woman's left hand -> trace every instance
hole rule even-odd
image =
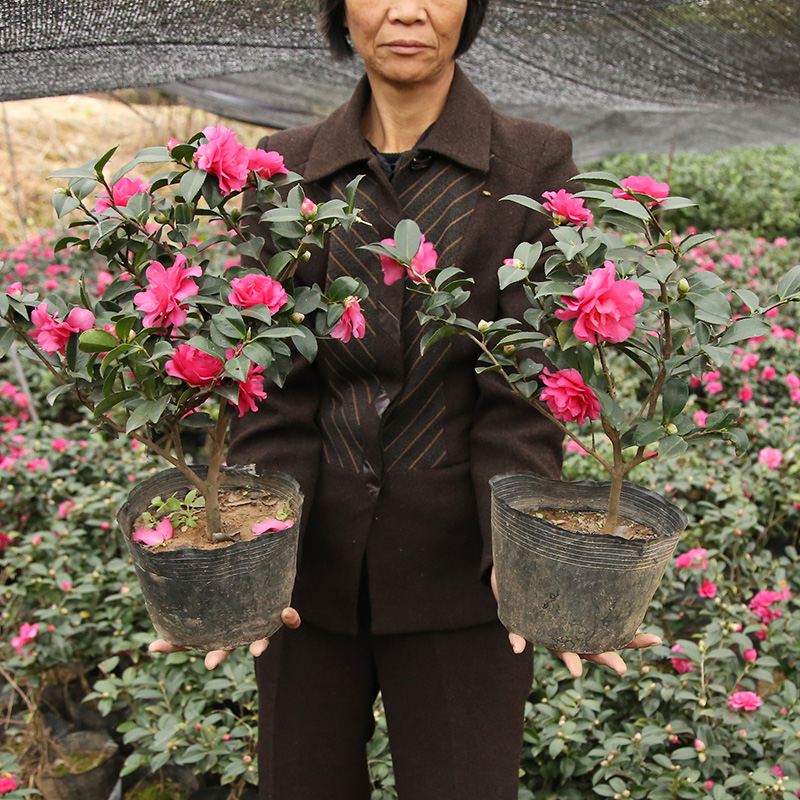
[[[595,654],[582,654],[566,651],[551,650],[550,651],[564,662],[573,678],[581,677],[583,669],[582,659],[608,667],[621,675],[627,670],[627,665],[617,650]],[[637,649],[659,645],[663,641],[657,635],[638,632],[633,639],[624,649]],[[509,641],[514,652],[520,655],[525,649],[528,643],[522,636],[509,632]],[[492,567],[490,582],[496,599],[498,599],[496,576],[494,567]]]

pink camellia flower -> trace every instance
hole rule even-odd
[[[739,399],[743,402],[748,402],[752,400],[754,395],[752,388],[746,381],[740,391],[739,389],[738,395]]]
[[[250,171],[250,155],[251,151],[237,140],[235,132],[221,124],[216,127],[205,127],[202,132],[208,141],[197,148],[193,158],[198,168],[217,176],[222,193],[228,195],[242,189],[247,182]]]
[[[800,388],[800,379],[797,375],[793,373],[788,373],[785,379],[786,385],[790,388]]]
[[[758,364],[760,358],[758,354],[752,353],[747,353],[743,358],[741,364],[741,371],[748,371],[753,368]]]
[[[749,691],[733,692],[729,697],[727,702],[730,710],[737,710],[754,711],[760,707],[763,703],[761,699],[755,692]]]
[[[706,578],[703,583],[697,589],[698,595],[705,598],[715,598],[717,591],[717,585]]]
[[[237,407],[239,412],[238,416],[241,417],[248,411],[257,411],[257,400],[263,400],[267,398],[267,394],[263,387],[264,378],[262,374],[264,368],[251,363],[246,380],[238,382],[239,392]]]
[[[766,366],[762,371],[761,376],[763,380],[768,381],[772,381],[776,376],[776,369],[772,366]]]
[[[250,273],[241,278],[236,278],[231,281],[232,292],[228,295],[228,300],[231,304],[247,308],[257,305],[266,305],[273,315],[288,302],[288,296],[280,282],[269,276],[258,273]]]
[[[176,146],[180,144],[180,142],[174,138],[173,137],[169,137],[167,141],[167,146],[166,144],[167,149],[171,152],[172,149]]]
[[[154,529],[149,527],[142,527],[136,530],[132,536],[132,540],[140,543],[146,546],[156,546],[164,543],[172,538],[174,531],[169,517],[165,517]]]
[[[39,629],[39,623],[29,624],[24,622],[20,627],[18,635],[11,640],[11,645],[17,652],[20,656],[23,655],[23,647],[34,639],[38,635]]]
[[[294,521],[289,519],[281,520],[274,518],[268,518],[257,524],[252,527],[252,532],[256,535],[260,535],[264,533],[283,530],[290,528],[294,523]]]
[[[52,446],[56,451],[61,452],[67,448],[68,443],[65,439],[57,438],[52,441]]]
[[[344,313],[331,332],[330,336],[345,343],[349,342],[351,336],[355,338],[363,338],[365,334],[366,328],[365,320],[358,299],[354,295],[346,298],[343,302],[345,309]]]
[[[19,280],[11,283],[6,290],[6,295],[18,296],[24,294],[24,288]]]
[[[64,321],[58,321],[56,314],[48,315],[48,304],[44,301],[31,311],[31,322],[36,326],[30,332],[31,336],[35,338],[39,346],[44,352],[52,354],[58,352],[64,355],[70,335],[88,330],[94,325],[95,318],[92,312],[87,309],[77,307],[70,310]]]
[[[680,674],[684,674],[690,672],[695,671],[695,667],[687,658],[672,657],[671,660],[672,665],[676,672]],[[679,644],[676,644],[671,647],[672,652],[683,654],[684,652]]]
[[[777,237],[773,243],[775,247],[783,248],[788,246],[788,240],[784,237]]]
[[[776,775],[777,777],[781,778],[785,777],[784,773],[780,765],[774,765],[771,769],[770,771]]]
[[[551,373],[545,368],[540,379],[546,388],[541,391],[540,400],[546,403],[554,416],[563,421],[575,421],[583,425],[587,417],[593,420],[599,416],[601,408],[600,402],[594,392],[584,381],[579,371],[575,369],[566,369]]]
[[[407,271],[409,278],[416,283],[426,283],[425,274],[436,267],[438,257],[431,242],[427,242],[423,233],[420,246],[412,261],[411,267]],[[390,285],[403,277],[404,269],[402,265],[389,257],[381,255],[380,259],[383,272],[385,285]],[[381,244],[396,247],[394,239],[388,238],[381,241]]]
[[[747,648],[749,649],[744,650],[743,655],[745,661],[752,663],[756,661],[758,654],[756,649],[752,648]]]
[[[582,456],[587,454],[587,451],[579,443],[572,439],[568,439],[565,450],[572,452],[575,452]]]
[[[136,294],[133,299],[136,307],[147,313],[142,322],[145,328],[154,327],[180,326],[185,322],[187,315],[187,306],[180,305],[184,300],[197,294],[199,290],[197,284],[190,278],[202,276],[202,269],[198,266],[187,267],[187,258],[182,254],[178,254],[173,264],[166,268],[157,261],[152,261],[145,273],[148,281],[148,288]]]
[[[22,781],[18,781],[18,775],[10,773],[3,773],[0,777],[0,795],[13,791],[22,785]]]
[[[542,196],[547,200],[542,206],[552,213],[556,224],[567,222],[580,226],[593,225],[593,215],[590,210],[585,207],[583,199],[577,197],[563,189],[556,191],[545,191]]]
[[[704,788],[709,791],[713,788],[714,784],[714,780],[708,780],[704,782]]]
[[[285,166],[283,157],[277,151],[266,151],[259,149],[248,150],[248,164],[249,170],[253,171],[260,177],[267,180],[278,174],[285,174],[289,172]]]
[[[647,204],[650,205],[656,205],[663,201],[669,194],[669,187],[667,183],[660,183],[651,177],[643,176],[629,176],[621,181],[623,189],[615,188],[613,191],[613,195],[619,198],[626,199],[634,199],[633,193],[645,194],[655,199]]]
[[[697,738],[694,741],[694,746],[695,750],[699,751],[703,751],[707,748],[706,747],[705,743],[701,740]]]
[[[307,218],[312,218],[316,215],[317,209],[317,205],[309,197],[305,197],[301,204],[301,213]]]
[[[785,589],[780,592],[776,592],[771,590],[761,590],[753,597],[749,604],[749,609],[758,616],[763,623],[768,624],[782,616],[783,612],[779,609],[770,608],[773,604],[782,600],[787,599],[791,596],[790,590]]]
[[[67,592],[72,590],[72,588],[73,588],[71,583],[67,581],[63,581],[61,585],[62,589]]]
[[[59,503],[57,514],[59,518],[63,519],[67,517],[72,509],[75,507],[75,502],[68,500]]]
[[[699,410],[694,413],[693,418],[697,427],[705,427],[708,413],[702,410]]]
[[[707,549],[703,548],[693,548],[680,555],[676,558],[676,567],[681,568],[698,566],[704,571],[707,567]]]
[[[579,340],[594,343],[601,341],[618,343],[626,340],[636,327],[635,315],[643,304],[643,292],[633,280],[617,280],[615,267],[612,261],[606,261],[603,267],[595,270],[588,276],[584,285],[575,289],[573,296],[563,296],[562,300],[568,308],[556,310],[556,317],[562,320],[576,319],[572,330]]]
[[[172,358],[165,363],[165,369],[168,375],[181,379],[191,386],[200,387],[207,387],[213,384],[219,376],[225,365],[223,361],[188,344],[177,346]]]
[[[126,207],[130,199],[136,194],[145,193],[151,188],[151,184],[144,184],[141,178],[137,177],[133,179],[122,177],[113,185],[111,198],[107,195],[99,195],[96,199],[94,210],[97,213],[105,211],[113,206],[120,207]]]
[[[0,531],[0,552],[1,552],[7,549],[9,545],[12,540],[10,535],[5,532]]]
[[[779,450],[775,448],[768,448],[762,448],[759,453],[758,462],[766,465],[770,469],[776,469],[781,465],[783,458],[783,453]]]

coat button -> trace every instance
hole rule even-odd
[[[432,154],[428,153],[421,153],[414,156],[409,163],[409,168],[412,170],[420,170],[427,169],[432,164],[433,158]]]

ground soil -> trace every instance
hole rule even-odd
[[[225,533],[234,538],[230,541],[212,542],[208,535],[204,511],[198,514],[196,527],[190,527],[184,530],[177,526],[173,526],[173,537],[164,544],[151,548],[158,551],[176,550],[188,547],[199,549],[217,549],[227,547],[238,541],[248,541],[257,537],[252,532],[253,526],[268,518],[280,518],[281,513],[288,511],[291,519],[296,516],[286,502],[260,491],[250,489],[246,495],[239,491],[223,491],[220,495],[220,503]],[[134,530],[147,524],[140,516],[136,521]]]
[[[605,512],[568,510],[541,509],[530,513],[566,529],[574,531],[595,534],[604,534],[603,528],[606,518]],[[621,517],[616,531],[613,535],[627,539],[653,539],[658,538],[659,534],[648,527]]]

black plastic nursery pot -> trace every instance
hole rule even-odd
[[[289,504],[296,521],[289,529],[262,534],[251,541],[234,542],[222,548],[208,549],[185,548],[168,551],[151,550],[131,540],[136,519],[149,507],[153,497],[183,496],[193,487],[177,468],[166,470],[136,485],[118,514],[117,518],[141,585],[147,611],[159,636],[174,644],[204,651],[235,648],[272,635],[281,625],[280,613],[290,602],[294,581],[303,496],[295,479],[282,472],[257,473],[249,467],[225,468],[221,489],[258,490]]]
[[[524,636],[528,641],[561,651],[596,653],[622,648],[633,640],[688,520],[682,511],[654,492],[634,484],[623,483],[620,516],[650,528],[658,535],[651,539],[625,539],[617,536],[575,532],[533,515],[539,510],[578,511],[607,511],[610,483],[597,481],[565,482],[544,478],[533,473],[505,473],[490,480],[492,492],[492,527],[494,560],[499,594],[499,617],[508,630]]]
[[[46,800],[107,800],[117,781],[122,765],[122,759],[118,752],[118,746],[107,733],[94,731],[78,731],[64,736],[54,741],[48,749],[52,766],[57,764],[62,757],[67,765],[71,762],[79,764],[82,759],[92,762],[101,761],[97,765],[85,771],[72,774],[59,774],[57,769],[47,768],[36,779],[37,786]]]

